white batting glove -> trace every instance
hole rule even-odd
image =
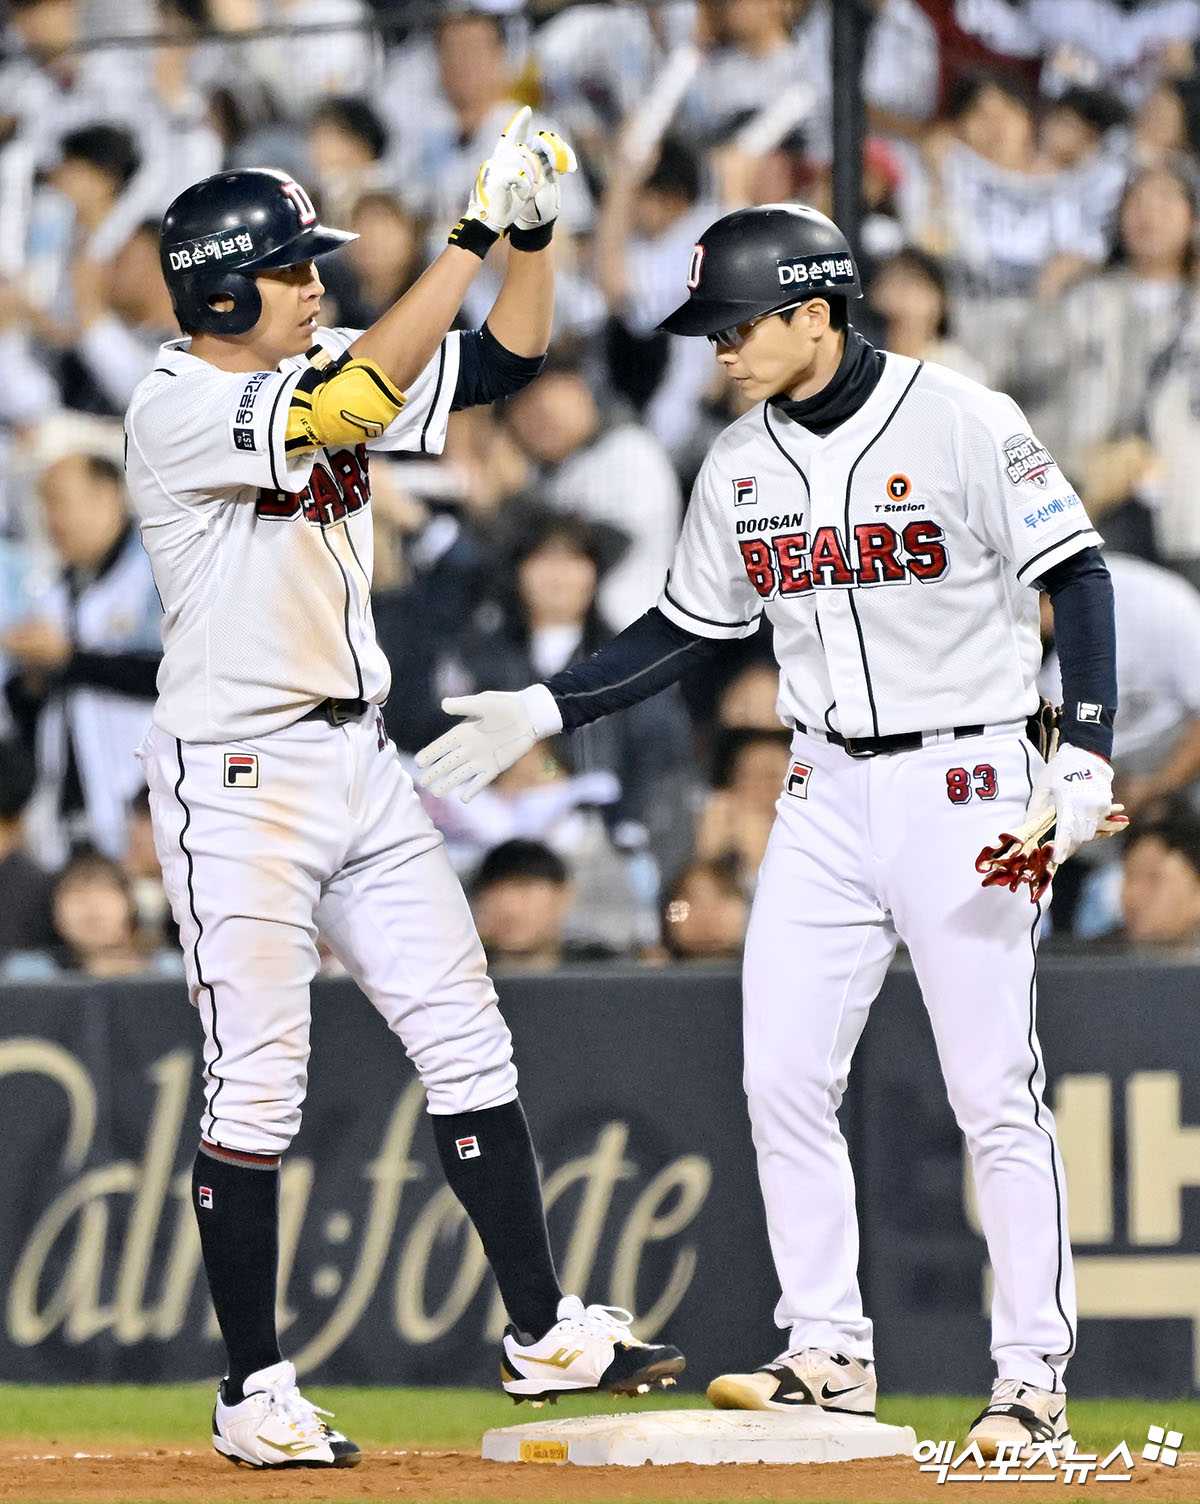
[[[519,110],[508,122],[493,153],[480,167],[470,196],[465,218],[478,220],[498,235],[507,230],[527,203],[544,183],[544,171],[541,159],[523,140],[531,122],[532,110],[527,106]]]
[[[423,771],[418,781],[435,795],[442,798],[461,786],[460,800],[465,804],[541,740],[562,730],[562,717],[553,696],[544,684],[535,684],[517,692],[491,691],[469,696],[445,698],[441,703],[444,712],[467,717],[416,754],[415,761]]]
[[[567,142],[555,132],[539,130],[529,146],[542,168],[542,183],[525,203],[513,222],[513,230],[530,232],[548,228],[558,217],[561,206],[560,176],[576,171],[578,165],[576,154]]]
[[[1094,839],[1112,807],[1112,767],[1105,759],[1070,743],[1062,743],[1035,780],[1028,807],[1031,820],[1053,809],[1055,820],[1052,860],[1057,865],[1068,859],[1080,846]]]

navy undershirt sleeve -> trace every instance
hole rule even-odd
[[[1047,571],[1040,582],[1051,599],[1054,616],[1054,638],[1059,659],[1063,690],[1061,739],[1111,760],[1114,721],[1117,705],[1116,644],[1112,581],[1098,547],[1085,549]]]
[[[480,329],[464,331],[460,334],[460,353],[458,378],[451,406],[455,410],[489,403],[520,390],[537,376],[545,360],[545,356],[526,357],[515,354],[500,343],[485,324]]]
[[[672,624],[655,606],[591,656],[545,680],[562,714],[564,729],[569,731],[655,695],[681,678],[691,668],[711,657],[722,641],[695,635]]]

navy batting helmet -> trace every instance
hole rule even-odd
[[[859,273],[848,242],[831,219],[804,204],[770,204],[734,211],[712,224],[693,249],[687,280],[690,297],[660,324],[660,330],[685,335],[711,335],[800,302],[808,297],[832,294],[856,298],[862,295]]]
[[[173,201],[164,215],[160,233],[160,260],[177,318],[184,331],[235,336],[251,330],[261,316],[262,304],[254,273],[287,267],[315,258],[357,238],[353,233],[322,226],[307,192],[285,173],[274,169],[239,169],[215,174],[189,187]],[[221,313],[212,308],[213,300],[231,298],[233,307]]]

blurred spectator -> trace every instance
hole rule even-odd
[[[715,859],[695,859],[687,865],[667,890],[662,907],[662,943],[669,959],[722,960],[740,958],[749,917],[749,901],[741,886],[734,859],[728,857]]]
[[[360,199],[367,193],[385,193],[391,185],[384,160],[388,147],[388,131],[376,109],[366,98],[358,95],[341,95],[325,99],[316,106],[308,126],[309,153],[322,213],[327,223],[340,224],[349,222]]]
[[[689,136],[708,147],[721,140],[734,120],[760,107],[763,101],[786,93],[814,71],[828,73],[828,67],[813,69],[813,55],[797,44],[792,35],[793,6],[789,0],[698,0],[695,45],[699,50],[694,74],[683,97],[681,115]],[[811,94],[811,108],[816,106],[818,94]]]
[[[10,982],[52,977],[63,972],[77,972],[99,979],[135,976],[149,972],[182,976],[182,959],[177,950],[149,949],[139,934],[136,912],[128,880],[119,864],[86,847],[70,859],[52,882],[52,905],[55,942],[45,951],[13,951],[4,963],[4,979]]]
[[[1180,330],[1196,304],[1197,177],[1191,163],[1175,157],[1169,163],[1137,172],[1124,192],[1117,217],[1117,239],[1106,270],[1073,286],[1055,306],[1036,309],[1038,335],[1026,341],[1020,385],[1038,434],[1079,487],[1093,519],[1105,529],[1104,517],[1135,495],[1152,460],[1145,438],[1145,414],[1155,383],[1161,378]],[[1131,542],[1129,534],[1114,533],[1110,523],[1105,534],[1117,546]]]
[[[51,881],[49,875],[25,853],[22,847],[22,815],[35,786],[32,754],[15,740],[0,740],[0,963],[12,951],[42,950],[55,942],[51,904]]]
[[[228,14],[237,16],[237,30],[246,31],[256,27],[274,27],[274,34],[258,38],[249,44],[248,61],[251,71],[264,80],[287,119],[303,122],[322,96],[353,91],[373,99],[382,95],[382,45],[372,22],[372,7],[361,0],[242,0],[241,5],[224,7]]]
[[[422,247],[417,224],[396,195],[379,190],[363,194],[355,203],[346,223],[360,237],[342,252],[342,264],[349,275],[351,287],[342,293],[341,319],[351,328],[367,328],[413,284],[422,269]]]
[[[178,929],[173,920],[162,880],[162,873],[154,840],[150,814],[148,790],[144,786],[130,802],[128,809],[124,857],[121,864],[129,885],[138,931],[147,943],[176,945],[178,941]]]
[[[682,508],[678,479],[659,441],[616,407],[603,410],[578,363],[565,358],[548,361],[540,377],[504,403],[503,414],[506,426],[537,471],[537,494],[554,507],[621,531],[630,539],[630,547],[607,573],[598,597],[605,624],[619,631],[656,603],[678,536]]]
[[[1200,28],[1200,11],[1188,0],[1137,0],[1136,5],[1123,0],[1027,0],[1025,18],[1043,53],[1042,90],[1053,97],[1072,84],[1111,88],[1132,105],[1138,105],[1163,73],[1176,76],[1192,71],[1192,45]]]
[[[922,241],[927,249],[950,258],[956,295],[956,321],[966,348],[985,362],[990,384],[1004,386],[1025,332],[1029,297],[1039,292],[1048,299],[1072,277],[1103,261],[1107,252],[1107,221],[1124,175],[1100,150],[1089,160],[1058,171],[1039,151],[1032,101],[1006,80],[983,77],[963,82],[951,104],[953,133],[931,138],[932,196]]]
[[[614,388],[634,407],[673,457],[693,427],[695,407],[713,377],[711,352],[702,342],[679,340],[657,332],[657,325],[677,303],[694,242],[720,212],[709,197],[702,195],[701,163],[691,148],[669,138],[639,162],[626,160],[621,170],[610,174],[598,219],[594,250],[596,280],[606,302],[605,353]]]
[[[113,858],[123,854],[126,805],[142,781],[133,753],[149,727],[159,657],[161,609],[147,557],[126,510],[122,472],[109,458],[76,452],[50,465],[42,476],[40,490],[46,527],[61,565],[60,577],[26,620],[6,629],[0,647],[15,670],[5,686],[14,720],[37,751],[38,786],[29,813],[29,838],[34,855],[53,868],[61,864],[70,846],[85,839]]]
[[[619,2],[613,3],[566,4],[537,29],[531,44],[532,61],[545,107],[556,115],[576,149],[587,159],[604,160],[614,129],[644,95],[659,54],[650,7]]]
[[[51,164],[59,136],[93,122],[117,122],[133,128],[145,105],[136,54],[117,47],[74,51],[81,36],[78,0],[8,0],[0,80],[0,138],[16,148],[24,171],[11,174],[32,183],[33,173]],[[24,227],[26,215],[18,202],[5,205]],[[9,171],[19,165],[9,157]]]
[[[509,518],[510,538],[493,585],[494,600],[477,615],[473,628],[447,656],[439,676],[441,693],[461,694],[487,689],[515,689],[549,676],[607,641],[612,633],[596,604],[605,574],[625,547],[622,535],[573,515],[529,505]],[[571,755],[580,772],[603,770],[616,776],[620,793],[608,810],[608,823],[619,845],[638,850],[649,840],[657,858],[668,866],[678,860],[689,838],[686,795],[690,752],[687,718],[674,690],[623,714],[592,723],[570,738]]]
[[[695,854],[699,858],[730,858],[745,893],[752,894],[775,817],[776,804],[789,768],[791,733],[782,728],[775,730],[740,729],[718,732],[712,777],[713,790],[701,810],[697,824]]]
[[[1191,807],[1175,805],[1167,807],[1159,818],[1132,828],[1124,838],[1123,876],[1120,891],[1120,906],[1125,943],[1149,953],[1192,961],[1200,960],[1200,818]]]
[[[881,343],[886,349],[911,358],[934,361],[978,381],[984,380],[984,367],[952,338],[948,293],[945,275],[937,258],[915,247],[905,247],[879,265],[868,289],[867,301],[870,309],[884,321],[885,328]]]
[[[160,345],[179,336],[170,298],[161,270],[158,251],[158,220],[143,222],[108,264],[84,254],[77,258],[73,269],[76,321],[75,356],[91,384],[100,393],[111,413],[122,413],[136,385],[152,368]]]
[[[489,850],[478,870],[470,891],[476,925],[491,966],[514,970],[537,971],[554,969],[565,961],[603,959],[616,954],[602,945],[572,943],[565,936],[565,925],[574,899],[568,866],[558,854],[541,842],[513,839]]]
[[[131,131],[113,125],[95,124],[70,133],[61,138],[58,160],[47,173],[45,186],[35,195],[29,231],[24,282],[28,316],[35,320],[36,331],[48,344],[62,349],[63,365],[69,364],[71,332],[75,313],[71,272],[73,264],[116,212],[118,202],[137,170],[140,159]],[[68,406],[88,406],[71,391],[67,396]],[[71,386],[74,373],[68,369],[59,376]]]
[[[473,868],[491,847],[516,838],[544,842],[569,864],[573,877],[573,902],[567,923],[569,938],[624,953],[648,941],[653,932],[657,887],[652,873],[649,881],[639,862],[615,850],[600,812],[617,798],[621,789],[614,776],[605,770],[573,774],[564,738],[537,745],[465,806],[453,794],[442,800],[423,794],[422,799],[446,841],[447,855],[460,873]]]

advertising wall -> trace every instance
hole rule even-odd
[[[586,970],[500,983],[503,1007],[513,1030],[527,1111],[543,1161],[551,1231],[565,1288],[636,1311],[643,1335],[664,1335],[686,1350],[691,1388],[725,1368],[757,1365],[782,1346],[772,1320],[775,1292],[740,1081],[740,1008],[736,972]],[[185,1380],[218,1374],[222,1357],[205,1291],[187,1192],[199,1110],[198,1027],[179,986],[152,983],[6,988],[0,996],[0,1380]],[[493,1384],[503,1315],[479,1247],[440,1174],[418,1084],[401,1048],[351,984],[324,982],[315,989],[310,1093],[303,1128],[284,1166],[280,1318],[287,1354],[325,1383]],[[1194,1326],[1200,1319],[1200,1057],[1193,1020],[1198,970],[1058,962],[1043,967],[1041,1030],[1069,1175],[1082,1321],[1074,1391],[1154,1394],[1200,1389]],[[987,1389],[986,1253],[976,1225],[961,1149],[912,977],[890,975],[863,1039],[843,1116],[858,1172],[865,1297],[876,1324],[881,1382],[894,1391]]]

